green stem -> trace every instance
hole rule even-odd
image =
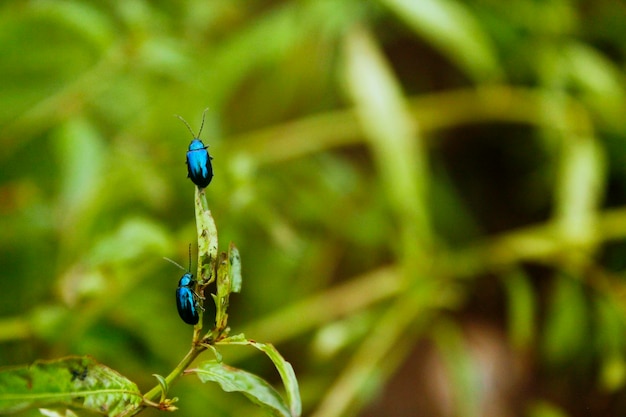
[[[190,350],[174,369],[165,377],[166,382],[168,387],[172,385],[182,374],[184,370],[188,368],[191,364],[198,356],[202,352],[207,349],[206,347],[199,345],[194,344]],[[154,401],[160,396],[161,392],[161,385],[157,385],[150,390],[144,395],[144,399],[150,401]]]

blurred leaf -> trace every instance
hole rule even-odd
[[[538,401],[530,406],[526,416],[531,417],[568,417],[568,414],[560,408],[552,404],[545,401]]]
[[[606,172],[604,150],[595,138],[584,134],[579,136],[572,135],[564,139],[563,148],[560,158],[560,169],[556,192],[556,216],[560,225],[562,235],[567,239],[575,243],[587,243],[594,238],[595,231],[596,211],[600,204],[603,193],[604,176]]]
[[[98,240],[90,255],[90,261],[97,266],[115,264],[124,264],[139,258],[144,254],[162,254],[171,251],[171,240],[163,225],[148,219],[137,217],[139,218],[128,218],[114,231]]]
[[[623,313],[613,300],[599,297],[594,300],[596,325],[594,327],[596,331],[595,343],[601,356],[600,382],[603,387],[609,391],[613,392],[622,388],[626,382],[626,358],[624,354],[626,328]]]
[[[585,295],[580,283],[571,277],[560,274],[555,279],[553,291],[548,310],[543,335],[542,351],[547,362],[554,365],[563,365],[579,356],[583,346],[587,345],[589,339],[588,318],[588,312]]]
[[[157,38],[150,38],[141,44],[138,60],[144,67],[142,69],[148,71],[152,74],[161,74],[166,77],[173,77],[182,78],[188,71],[188,67],[194,64],[187,55],[183,54],[185,51],[184,46],[180,44],[178,39],[162,37]]]
[[[311,350],[319,360],[324,361],[329,360],[333,357],[353,346],[370,332],[372,321],[376,321],[378,317],[373,311],[367,310],[364,312],[358,313],[354,313],[346,317],[334,321],[319,329],[316,333],[311,345]]]
[[[85,213],[83,211],[91,205],[94,200],[98,201],[96,197],[105,176],[104,166],[107,159],[107,152],[103,139],[98,133],[93,125],[86,120],[76,118],[61,126],[56,135],[56,144],[61,174],[60,180],[61,184],[59,210],[62,226],[68,223],[76,224]]]
[[[504,275],[504,287],[507,293],[508,321],[508,328],[512,346],[519,350],[526,350],[532,348],[532,343],[535,339],[535,325],[537,304],[534,291],[528,276],[520,269],[516,269]]]
[[[463,3],[453,0],[379,0],[393,11],[420,35],[430,42],[452,61],[456,63],[477,81],[494,80],[502,77],[497,61],[495,52],[489,38],[483,30],[479,21],[475,19],[474,15]]]
[[[371,33],[362,28],[356,27],[347,36],[345,47],[345,74],[348,94],[356,105],[356,111],[377,163],[389,198],[401,227],[400,248],[404,251],[405,259],[422,266],[432,238],[426,200],[428,177],[426,157],[416,124],[410,114],[398,82]]]
[[[113,41],[116,31],[113,24],[103,10],[99,10],[92,4],[88,4],[78,1],[60,0],[40,0],[32,3],[35,11],[44,15],[51,19],[63,24],[67,28],[76,31],[80,38],[89,40],[101,50]]]
[[[253,402],[263,408],[274,416],[283,417],[292,417],[288,407],[275,389],[265,381],[257,376],[242,370],[218,363],[217,361],[209,361],[201,363],[199,368],[191,369],[185,372],[196,374],[202,382],[217,382],[225,392],[241,392]]]
[[[597,335],[595,339],[598,346],[602,351],[604,355],[609,355],[623,352],[626,344],[626,326],[624,322],[624,316],[623,311],[615,302],[612,298],[598,297],[594,299],[595,315],[596,329]]]
[[[610,392],[618,391],[624,387],[626,380],[626,359],[623,354],[617,353],[612,355],[606,356],[603,359],[600,371],[600,382],[603,388]]]
[[[455,406],[453,414],[466,417],[478,417],[480,408],[481,396],[481,386],[480,375],[465,344],[460,330],[456,324],[446,320],[441,320],[434,329],[434,337],[437,348],[441,355],[449,378],[451,382]]]
[[[572,42],[564,52],[568,63],[568,68],[572,77],[579,86],[591,93],[602,96],[612,104],[611,108],[617,104],[615,100],[623,96],[624,92],[624,84],[622,78],[623,75],[617,67],[605,56],[595,49],[588,45],[577,42]]]
[[[297,40],[304,34],[298,13],[298,8],[292,3],[284,3],[256,19],[250,20],[247,25],[234,32],[232,36],[217,49],[211,59],[211,71],[208,84],[211,88],[211,98],[210,103],[217,106],[223,106],[225,101],[239,84],[256,69],[275,65],[297,44]]]
[[[56,404],[62,404],[83,408],[98,413],[105,413],[110,416],[116,416],[139,407],[142,402],[142,396],[136,385],[113,370],[88,357],[69,357],[52,361],[39,361],[31,365],[0,370],[0,413],[12,413],[31,407],[38,407]]]
[[[607,57],[591,46],[580,42],[572,42],[563,50],[566,68],[576,88],[580,90],[583,99],[591,105],[594,110],[594,114],[616,127],[621,125],[622,117],[626,109],[626,88],[623,77],[623,71]]]
[[[73,312],[64,306],[53,304],[54,305],[41,304],[34,307],[30,313],[30,324],[36,336],[51,343],[59,338],[59,334],[62,334],[65,329]]]
[[[17,6],[5,3],[0,11],[0,77],[3,93],[0,99],[0,124],[4,124],[5,134],[0,136],[0,157],[8,157],[39,133],[64,120],[68,114],[75,114],[82,106],[86,97],[92,97],[108,84],[112,61],[107,58],[102,59],[109,44],[110,24],[102,12],[84,3],[64,1],[57,2],[44,0]]]

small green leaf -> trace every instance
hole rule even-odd
[[[221,252],[219,258],[217,274],[217,294],[218,300],[222,305],[225,312],[228,305],[229,298],[231,291],[230,271],[227,253]]]
[[[223,359],[223,357],[220,352],[216,349],[214,345],[210,344],[209,344],[207,345],[206,345],[213,353],[218,363],[222,363]]]
[[[196,187],[195,196],[195,208],[196,224],[198,239],[198,252],[199,250],[197,276],[200,284],[204,285],[215,280],[215,273],[218,254],[218,236],[216,226],[207,204],[205,193]]]
[[[39,407],[59,404],[86,409],[110,416],[117,416],[138,408],[142,403],[142,396],[136,385],[115,371],[100,364],[90,357],[68,357],[51,361],[39,361],[29,366],[12,367],[0,370],[0,413],[12,413],[32,407]]]
[[[240,333],[235,335],[230,336],[219,343],[222,344],[240,344],[245,345],[250,344],[250,341],[246,338],[244,333]]]
[[[214,297],[216,308],[216,317],[215,322],[217,331],[221,334],[227,327],[228,316],[227,311],[229,303],[230,287],[230,277],[228,260],[225,252],[220,253],[217,271],[217,281],[216,285],[217,293]]]
[[[208,361],[201,364],[199,368],[189,370],[185,373],[195,373],[203,383],[209,381],[218,383],[225,392],[240,392],[247,396],[251,401],[260,406],[269,412],[274,416],[281,417],[291,417],[290,411],[277,391],[268,383],[254,374],[213,361]]]
[[[166,398],[168,390],[168,384],[165,378],[162,376],[158,374],[152,374],[157,380],[159,385],[161,388],[161,397],[160,402],[162,403],[168,398]]]
[[[240,293],[242,288],[241,260],[239,252],[235,245],[231,241],[229,248],[230,282],[231,280],[231,292]]]

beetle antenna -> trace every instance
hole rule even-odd
[[[196,138],[195,135],[187,121],[185,119],[178,115],[175,115],[175,117],[179,118],[186,126],[194,138],[194,139]]]
[[[200,138],[201,133],[204,125],[206,112],[208,111],[208,106],[203,112],[202,120],[201,125],[197,138]]]
[[[194,138],[195,139],[199,139],[204,125],[206,112],[207,112],[209,108],[205,108],[203,112],[202,120],[200,129],[197,136],[195,134],[186,120],[179,115],[175,115],[175,117],[179,118],[186,126]]]
[[[185,270],[185,268],[181,266],[181,265],[169,258],[165,257],[163,257],[163,259],[179,267],[180,269]]]
[[[189,265],[188,272],[192,271],[191,270],[191,242],[189,245]]]

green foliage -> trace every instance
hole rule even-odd
[[[265,344],[245,339],[244,335],[238,335],[223,340],[218,344],[223,345],[233,344],[250,345],[267,354],[279,372],[286,389],[286,401],[275,391],[273,387],[257,376],[241,370],[222,364],[220,360],[203,362],[197,369],[191,369],[186,372],[195,373],[203,383],[209,381],[218,383],[227,392],[242,392],[255,403],[261,406],[272,414],[278,416],[301,416],[301,400],[296,376],[292,367],[271,344]]]
[[[240,257],[237,249],[231,242],[228,252],[217,255],[218,238],[215,224],[207,204],[204,191],[195,187],[196,222],[198,231],[198,279],[191,290],[197,298],[196,305],[200,318],[195,326],[190,350],[170,374],[165,377],[153,373],[159,385],[142,395],[134,383],[88,357],[70,357],[49,362],[37,362],[30,366],[0,370],[0,414],[11,413],[34,407],[66,405],[87,410],[109,416],[128,416],[137,414],[149,405],[165,412],[178,409],[172,404],[178,399],[167,399],[170,385],[184,373],[196,373],[200,380],[218,382],[226,392],[238,391],[243,393],[255,403],[276,416],[297,417],[301,416],[301,403],[297,380],[292,367],[273,346],[245,339],[243,335],[228,338],[228,310],[230,293],[241,291],[242,282]],[[276,367],[287,390],[288,405],[268,382],[253,374],[221,364],[222,356],[216,348],[217,344],[223,345],[236,344],[252,346],[267,354]],[[216,306],[215,324],[205,335],[201,336],[205,289],[215,281],[217,288],[212,296]],[[208,349],[212,350],[219,362],[209,361],[194,370],[185,370],[199,355]],[[159,403],[153,402],[160,395]]]
[[[255,403],[266,407],[271,410],[271,415],[287,417],[291,415],[288,409],[277,392],[271,386],[255,375],[241,370],[224,365],[215,361],[209,361],[201,364],[199,368],[190,371],[195,373],[201,381],[205,382],[209,381],[218,383],[225,392],[244,392],[248,398]]]
[[[88,357],[81,358],[73,357],[54,361],[39,361],[30,366],[16,368],[0,372],[0,413],[16,412],[32,406],[39,407],[60,404],[73,405],[92,412],[110,415],[120,415],[138,406],[142,401],[141,394],[136,385],[109,368],[100,364]]]
[[[624,117],[626,110],[626,13],[621,2],[451,0],[143,1],[3,1],[0,16],[0,366],[75,355],[89,355],[124,375],[157,402],[164,386],[179,398],[178,415],[263,415],[264,411],[241,397],[188,377],[156,383],[151,374],[168,375],[189,348],[190,329],[177,317],[173,300],[178,276],[162,258],[185,259],[193,231],[216,239],[200,240],[196,276],[205,290],[204,333],[194,329],[193,340],[225,338],[208,348],[226,363],[273,382],[278,378],[265,359],[226,335],[228,327],[276,345],[297,371],[305,414],[317,417],[388,415],[403,404],[437,417],[450,410],[466,415],[620,415],[626,381],[625,313],[626,171]],[[190,135],[173,115],[180,114],[194,126],[208,106],[202,140],[209,145],[216,174],[202,199],[191,200],[183,159]],[[191,213],[210,209],[223,242],[237,242],[223,255],[219,253],[214,223],[193,222]],[[293,414],[293,388],[277,366],[285,389],[283,401]],[[217,297],[217,312],[210,311],[211,293]],[[239,252],[246,263],[236,268]],[[219,281],[225,290],[210,289]]]

